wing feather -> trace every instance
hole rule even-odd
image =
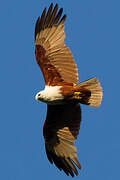
[[[77,155],[76,153],[77,151],[75,145],[74,147],[74,142],[79,132],[81,119],[81,112],[80,105],[78,104],[69,104],[65,105],[56,105],[58,106],[51,105],[53,106],[48,105],[47,115],[43,131],[44,136],[45,140],[46,153],[49,161],[55,164],[58,168],[58,169],[62,170],[68,175],[70,174],[73,178],[74,174],[78,175],[78,172],[75,166],[76,165],[80,170],[81,168],[81,167],[77,159]]]
[[[64,44],[65,35],[64,28],[64,23],[66,18],[66,14],[62,16],[63,9],[61,8],[58,12],[58,7],[57,3],[54,8],[52,2],[49,8],[47,12],[46,8],[45,8],[42,14],[38,19],[36,23],[35,30],[35,53],[37,62],[40,67],[43,74],[45,80],[45,84],[50,85],[61,82],[66,82],[76,84],[78,83],[78,71],[71,52],[68,47]]]
[[[48,24],[48,27],[51,27],[54,23],[54,19],[56,16],[56,15],[58,8],[58,4],[56,4],[53,10],[52,14],[50,18],[50,20]]]

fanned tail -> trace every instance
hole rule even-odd
[[[88,105],[92,107],[96,107],[100,106],[102,99],[102,94],[103,96],[102,89],[102,88],[99,82],[96,78],[92,78],[88,80],[83,82],[78,85],[79,88],[83,89],[83,91],[80,91],[83,93],[80,93],[81,98],[79,99],[81,99],[80,102],[84,104]]]

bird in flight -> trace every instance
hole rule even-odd
[[[74,144],[79,132],[81,120],[81,112],[80,103],[93,107],[97,107],[101,104],[102,96],[102,89],[99,82],[96,78],[92,78],[88,80],[78,84],[78,70],[70,50],[64,43],[65,37],[64,27],[64,23],[66,19],[66,15],[62,15],[63,10],[62,8],[58,10],[58,3],[54,7],[52,2],[48,10],[44,9],[41,16],[37,20],[35,27],[35,55],[37,63],[41,70],[44,77],[45,83],[45,89],[41,91],[36,94],[36,99],[43,102],[47,104],[47,114],[43,129],[43,132],[45,143],[46,154],[50,163],[54,163],[59,170],[63,170],[66,174],[71,176],[78,175],[77,167],[81,170],[81,166],[78,161],[76,148]]]

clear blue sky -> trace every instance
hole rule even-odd
[[[35,94],[40,90],[44,88],[44,83],[42,75],[35,60],[34,51],[34,28],[37,17],[41,14],[42,10],[50,5],[51,1],[45,0],[40,0],[28,1],[22,0],[18,1],[14,0],[1,1],[0,8],[0,180],[38,180],[45,179],[60,180],[71,179],[71,177],[67,177],[48,162],[45,152],[42,130],[46,114],[46,105],[42,103],[35,101]],[[58,2],[59,6],[64,8],[64,13],[68,14],[65,26],[66,38],[65,42],[70,48],[72,52],[79,69],[80,82],[94,76],[100,80],[104,93],[103,101],[101,107],[97,109],[92,108],[82,105],[82,121],[80,133],[76,142],[79,160],[82,166],[82,170],[76,179],[87,180],[99,180],[103,179],[107,180],[120,179],[119,166],[120,168],[120,79],[120,0],[88,0],[66,1],[62,0],[52,2]]]

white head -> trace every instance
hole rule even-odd
[[[59,86],[45,86],[45,89],[41,91],[36,94],[35,99],[43,102],[49,103],[55,101],[62,100],[63,98],[63,97],[60,90],[61,87]]]
[[[40,101],[44,101],[44,98],[43,91],[41,91],[37,93],[35,97],[35,99]]]

